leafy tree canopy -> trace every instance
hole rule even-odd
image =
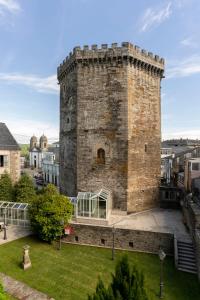
[[[1,175],[0,182],[0,201],[8,201],[8,202],[13,200],[13,187],[11,178],[9,174],[7,173],[5,173]]]
[[[39,194],[36,198],[31,204],[29,210],[30,218],[32,227],[38,236],[43,240],[50,242],[56,239],[57,237],[62,235],[64,226],[68,223],[71,217],[72,213],[72,205],[69,199],[65,196],[60,194],[55,186],[50,183],[44,190],[43,194]]]
[[[32,178],[28,175],[27,174],[23,174],[15,186],[15,201],[18,202],[30,203],[36,198],[36,194]]]
[[[29,144],[22,144],[20,145],[21,151],[21,156],[23,156],[27,158],[25,159],[29,159]]]
[[[107,289],[100,278],[97,285],[95,294],[88,297],[88,300],[148,300],[148,298],[144,286],[144,279],[143,274],[138,271],[136,267],[130,268],[127,256],[123,256],[121,260],[117,264],[115,270],[115,274],[112,274],[112,282]]]

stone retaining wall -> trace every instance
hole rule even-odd
[[[116,249],[122,249],[136,251],[140,251],[150,253],[158,253],[160,245],[168,255],[173,255],[174,251],[173,240],[174,239],[173,234],[167,233],[154,232],[128,229],[116,228],[114,230],[114,241]],[[63,238],[63,242],[80,244],[97,246],[102,247],[112,248],[113,242],[113,231],[112,227],[104,226],[98,226],[82,224],[72,224],[73,232],[72,234]]]

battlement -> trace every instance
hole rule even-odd
[[[128,42],[122,42],[120,46],[118,43],[112,43],[110,48],[108,44],[102,44],[99,48],[96,44],[91,46],[85,45],[81,48],[80,46],[74,47],[73,52],[70,52],[68,56],[63,61],[60,65],[57,70],[58,78],[64,73],[68,72],[75,67],[76,63],[81,63],[85,64],[94,63],[103,64],[107,62],[112,61],[118,62],[127,61],[134,62],[137,66],[141,66],[149,70],[153,68],[158,73],[163,74],[164,70],[164,59],[156,55]]]

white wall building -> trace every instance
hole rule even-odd
[[[59,186],[59,163],[55,161],[55,154],[52,152],[47,152],[43,154],[45,155],[44,156],[42,160],[42,168],[43,178],[45,183],[51,183],[55,185],[55,186]]]

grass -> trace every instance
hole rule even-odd
[[[24,282],[30,286],[41,291],[58,300],[87,300],[87,295],[93,293],[99,276],[101,276],[105,283],[109,283],[111,279],[111,274],[114,270],[115,264],[111,259],[111,250],[107,249],[67,244],[63,245],[60,251],[56,250],[55,246],[40,242],[35,238],[31,237],[27,237],[0,246],[0,271],[17,279]],[[164,300],[200,300],[200,285],[197,280],[196,276],[178,271],[174,267],[173,258],[167,257],[164,264]],[[146,287],[151,300],[159,299],[158,295],[159,291],[159,275],[160,269],[158,256],[133,252],[127,252],[131,264],[135,264],[144,272]],[[25,271],[21,270],[22,251],[22,247],[26,244],[30,245],[30,255],[33,267]],[[123,255],[125,251],[116,251],[116,259]]]

